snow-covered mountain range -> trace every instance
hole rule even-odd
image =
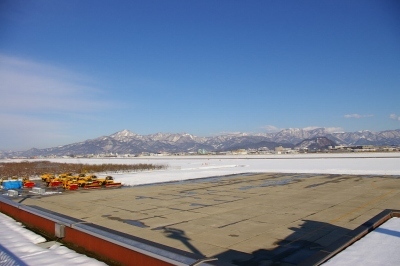
[[[273,149],[278,146],[289,147],[306,147],[312,143],[317,143],[323,141],[323,145],[330,141],[330,144],[343,145],[400,145],[400,129],[377,132],[366,131],[368,130],[353,132],[332,132],[328,129],[324,128],[306,129],[290,128],[274,133],[263,133],[257,134],[235,133],[209,137],[200,137],[185,133],[181,134],[173,133],[159,133],[147,135],[139,135],[125,129],[108,136],[104,136],[77,143],[56,147],[44,149],[32,149],[22,152],[3,153],[3,156],[15,155],[20,156],[57,155],[79,155],[109,153],[130,154],[137,154],[143,152],[197,152],[198,149],[204,149],[210,151],[225,151],[238,149],[257,148],[266,147],[269,149]],[[318,137],[325,137],[325,139],[314,139]]]

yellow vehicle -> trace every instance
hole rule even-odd
[[[42,175],[42,181],[47,183],[45,184],[48,186],[50,182],[56,178],[54,175],[50,174],[44,174],[46,175]]]
[[[107,188],[110,187],[121,187],[122,185],[123,184],[114,182],[114,180],[112,176],[106,176],[105,178],[99,179],[98,178],[99,183]]]
[[[58,187],[62,185],[62,182],[59,177],[55,177],[54,175],[48,175],[45,180],[42,178],[43,181],[46,182],[46,186],[49,187]]]
[[[91,186],[95,187],[96,186],[100,186],[97,180],[97,176],[95,175],[86,175],[88,176],[80,177],[77,182],[80,187]]]
[[[53,176],[54,178],[54,174],[49,173],[45,173],[41,175],[41,178],[43,182],[46,182],[47,180],[52,178]]]
[[[105,184],[114,182],[114,180],[112,176],[107,176],[103,178],[99,178],[97,179],[100,184],[103,185],[107,185]]]
[[[72,173],[63,173],[59,175],[58,176],[59,179],[63,179],[72,177]]]
[[[67,174],[62,174],[58,176],[59,180],[62,181],[63,184],[68,181],[73,179],[77,181],[79,179],[80,175],[73,175],[70,173],[65,173]]]
[[[74,190],[78,189],[78,178],[76,177],[70,177],[72,178],[67,178],[63,180],[63,188],[67,190]]]

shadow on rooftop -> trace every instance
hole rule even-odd
[[[275,248],[271,249],[259,249],[252,252],[251,254],[238,251],[232,249],[214,256],[219,260],[207,263],[213,265],[226,265],[249,266],[274,265],[297,265],[314,255],[351,231],[347,229],[327,223],[308,220],[303,220],[303,224],[299,227],[291,227],[290,229],[294,232],[283,239],[277,239],[275,243]],[[186,235],[184,231],[176,228],[164,227],[163,229],[166,237],[172,238],[181,241],[191,252],[206,257],[203,253],[190,242],[190,238]],[[271,242],[266,234],[266,241]]]
[[[283,239],[277,239],[275,243],[275,248],[271,249],[258,249],[249,254],[232,250],[216,255],[219,262],[224,262],[228,265],[249,266],[274,265],[283,265],[287,266],[292,265],[298,265],[321,250],[329,246],[337,240],[347,234],[351,230],[323,222],[304,220],[302,225],[299,227],[291,227],[290,229],[294,232]],[[224,264],[216,264],[220,266]]]
[[[181,241],[192,253],[204,256],[197,248],[190,243],[190,238],[188,238],[183,230],[172,228],[164,228],[164,233],[166,236],[167,237],[175,239]]]

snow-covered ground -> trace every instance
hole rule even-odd
[[[325,263],[324,266],[339,265],[345,266],[349,265],[369,265],[373,266],[380,265],[399,265],[399,253],[398,253],[400,245],[400,218],[391,218],[379,227],[374,230],[358,241],[353,244]]]
[[[142,163],[149,164],[164,165],[169,166],[163,170],[122,173],[103,173],[98,176],[112,175],[117,182],[121,182],[127,186],[201,178],[246,173],[278,172],[285,173],[318,173],[341,174],[382,175],[400,175],[400,153],[350,153],[348,154],[308,154],[286,155],[265,155],[231,156],[168,156],[125,158],[81,159],[49,159],[49,161],[56,162],[81,163],[88,164],[103,164],[107,163],[120,164],[137,164]]]
[[[38,245],[38,244],[46,242],[46,239],[26,229],[19,223],[4,214],[0,213],[0,265],[85,265],[102,266],[106,264],[78,253],[58,244],[54,244],[49,248],[45,248]]]

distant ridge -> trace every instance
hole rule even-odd
[[[323,137],[318,145],[318,139],[314,140],[313,145],[324,147],[321,143],[327,143],[341,145],[400,145],[400,129],[377,132],[366,131],[368,130],[353,132],[338,132],[332,133],[327,128],[304,129],[295,129],[291,128],[274,133],[251,134],[243,133],[238,133],[226,134],[210,137],[199,137],[186,133],[159,133],[147,135],[138,135],[126,129],[107,136],[103,136],[85,141],[51,148],[41,149],[32,149],[21,152],[4,152],[0,153],[1,157],[12,156],[22,156],[27,157],[56,155],[54,156],[75,155],[100,154],[105,153],[136,154],[144,152],[154,153],[161,152],[177,153],[178,152],[196,152],[200,149],[204,149],[208,151],[226,151],[240,149],[255,149],[262,148],[273,149],[278,146],[289,147],[295,147],[306,146],[307,140],[311,146],[310,140]]]
[[[311,139],[306,139],[299,143],[295,145],[295,148],[302,149],[314,150],[327,149],[330,147],[334,147],[338,144],[331,140],[326,137],[316,137]]]

